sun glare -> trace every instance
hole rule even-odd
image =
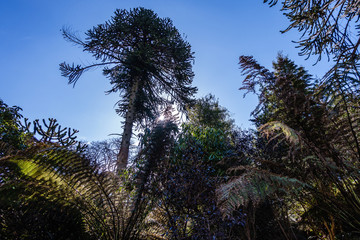
[[[158,121],[163,121],[165,118],[164,114],[162,114],[158,117]]]

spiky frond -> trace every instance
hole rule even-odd
[[[73,86],[75,86],[78,80],[84,72],[85,72],[91,69],[92,68],[96,68],[100,66],[108,65],[119,64],[119,62],[117,61],[109,61],[111,62],[101,63],[95,63],[84,67],[80,65],[76,65],[75,67],[74,63],[71,65],[64,62],[60,64],[59,63],[61,74],[61,75],[68,78],[68,84],[73,84]]]
[[[295,145],[300,143],[300,139],[298,134],[296,131],[285,124],[281,122],[277,121],[272,121],[274,122],[270,122],[263,125],[258,130],[268,138],[271,136],[270,142],[272,138],[273,139],[278,138],[282,136],[289,142],[292,144],[296,144]]]
[[[102,217],[107,216],[106,212],[101,213],[102,210],[110,211],[109,207],[114,204],[114,200],[110,198],[114,191],[114,185],[109,176],[97,174],[97,169],[89,165],[89,161],[83,158],[76,153],[70,151],[62,148],[51,147],[43,149],[30,149],[20,155],[10,156],[0,161],[11,161],[17,165],[25,179],[30,179],[33,184],[40,186],[44,184],[49,184],[53,186],[62,193],[54,196],[49,192],[43,192],[44,195],[52,201],[62,201],[66,199],[71,202],[81,211],[87,211],[84,215],[89,226],[96,226],[94,216],[98,220]],[[100,202],[104,201],[109,206],[99,211],[96,201]]]
[[[138,200],[143,199],[142,194],[131,191],[122,179],[113,173],[105,171],[81,154],[60,147],[41,145],[30,148],[25,152],[20,152],[16,155],[10,156],[0,159],[0,165],[4,165],[13,166],[10,170],[14,175],[16,168],[18,172],[19,180],[2,179],[0,187],[1,191],[10,186],[26,185],[29,192],[34,191],[44,196],[49,201],[60,206],[64,202],[71,205],[81,213],[81,217],[85,223],[85,228],[87,232],[98,239],[122,239],[135,237],[142,232],[145,217],[149,211],[147,201],[139,203]],[[8,195],[4,194],[1,199],[9,200]],[[49,188],[55,190],[56,194],[49,190]],[[140,194],[141,197],[132,197]]]
[[[275,193],[298,194],[302,194],[306,188],[310,188],[310,186],[303,182],[297,179],[279,175],[263,170],[247,167],[237,167],[246,172],[241,175],[242,176],[237,177],[222,185],[217,190],[217,194],[223,214],[228,216],[232,214],[232,212],[241,206],[245,207],[249,204],[257,205],[267,198],[273,197]]]
[[[63,147],[68,148],[73,147],[80,151],[86,146],[76,140],[77,136],[78,130],[65,127],[65,128],[60,125],[56,119],[49,118],[47,122],[44,118],[41,125],[38,119],[31,122],[30,123],[26,117],[21,125],[21,130],[26,133],[31,135],[37,142],[48,143],[56,143]]]

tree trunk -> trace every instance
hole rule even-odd
[[[132,87],[129,103],[125,118],[124,130],[122,136],[121,145],[119,153],[117,157],[117,170],[119,174],[122,170],[126,168],[128,162],[129,152],[130,142],[132,134],[132,131],[134,120],[136,108],[135,110],[135,102],[138,89],[139,85],[139,81],[135,80],[134,84]]]

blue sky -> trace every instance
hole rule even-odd
[[[244,92],[238,91],[243,78],[238,67],[238,59],[240,55],[252,55],[263,65],[270,68],[272,62],[280,51],[319,77],[327,70],[327,62],[322,62],[314,66],[315,58],[307,59],[298,56],[298,50],[292,40],[297,40],[299,35],[295,30],[285,34],[280,33],[288,24],[287,19],[283,16],[278,7],[270,8],[259,0],[200,1],[180,0],[100,0],[55,1],[35,0],[1,0],[0,5],[0,44],[1,56],[0,60],[1,80],[0,97],[5,103],[22,107],[24,116],[32,120],[52,117],[57,119],[63,127],[70,127],[80,130],[78,135],[81,140],[89,141],[106,139],[111,134],[122,134],[121,119],[115,112],[114,105],[118,99],[117,94],[105,95],[105,91],[110,89],[109,82],[102,74],[100,69],[87,72],[81,77],[75,88],[67,84],[67,79],[60,76],[59,63],[64,62],[86,63],[93,62],[92,58],[78,47],[74,46],[62,38],[60,30],[64,25],[78,32],[81,37],[89,29],[110,19],[116,9],[128,9],[140,6],[154,10],[161,17],[170,17],[175,25],[186,37],[195,53],[195,63],[193,69],[195,73],[194,84],[199,90],[197,98],[212,92],[219,100],[220,104],[229,110],[237,125],[242,128],[248,128],[252,126],[249,121],[251,112],[257,104],[257,97],[249,95],[243,99]]]

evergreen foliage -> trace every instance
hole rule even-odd
[[[253,114],[261,135],[258,138],[259,143],[266,142],[265,148],[257,144],[258,152],[253,155],[253,166],[240,167],[240,176],[219,188],[218,193],[223,202],[223,209],[228,214],[240,206],[268,201],[269,197],[275,203],[282,199],[281,209],[286,209],[285,217],[292,211],[300,221],[290,223],[289,232],[293,231],[297,224],[311,235],[319,236],[323,234],[335,238],[336,234],[345,230],[353,235],[358,233],[358,180],[357,134],[359,131],[357,121],[358,117],[356,109],[358,102],[352,98],[345,99],[331,95],[335,92],[323,91],[327,88],[326,83],[311,85],[311,77],[305,71],[286,58],[279,56],[274,65],[275,72],[271,72],[258,64],[252,57],[240,57],[240,63],[241,67],[246,75],[243,88],[252,91],[259,91],[259,105]],[[350,106],[353,106],[352,117],[348,114]],[[279,205],[272,204],[272,208],[279,209]],[[300,207],[292,207],[295,201]],[[299,197],[299,193],[306,194]],[[284,236],[288,235],[284,229]],[[340,99],[334,104],[336,98]],[[343,111],[336,109],[348,109]],[[339,126],[333,125],[338,122]]]
[[[176,102],[180,110],[184,110],[186,105],[190,103],[193,95],[198,90],[191,86],[193,75],[192,69],[193,53],[189,44],[183,39],[178,31],[173,25],[171,20],[167,18],[161,18],[151,10],[140,8],[136,8],[129,11],[125,10],[117,10],[111,20],[97,26],[87,32],[86,41],[82,40],[68,30],[63,29],[63,37],[73,43],[82,47],[85,52],[89,52],[99,62],[87,66],[71,65],[65,63],[59,64],[62,75],[69,78],[69,84],[75,84],[84,71],[104,65],[103,72],[109,79],[113,88],[107,92],[118,92],[120,96],[117,111],[119,115],[125,118],[124,131],[122,137],[122,142],[117,164],[119,169],[126,167],[133,124],[142,125],[152,121],[160,114],[159,110],[163,109],[169,104]]]

